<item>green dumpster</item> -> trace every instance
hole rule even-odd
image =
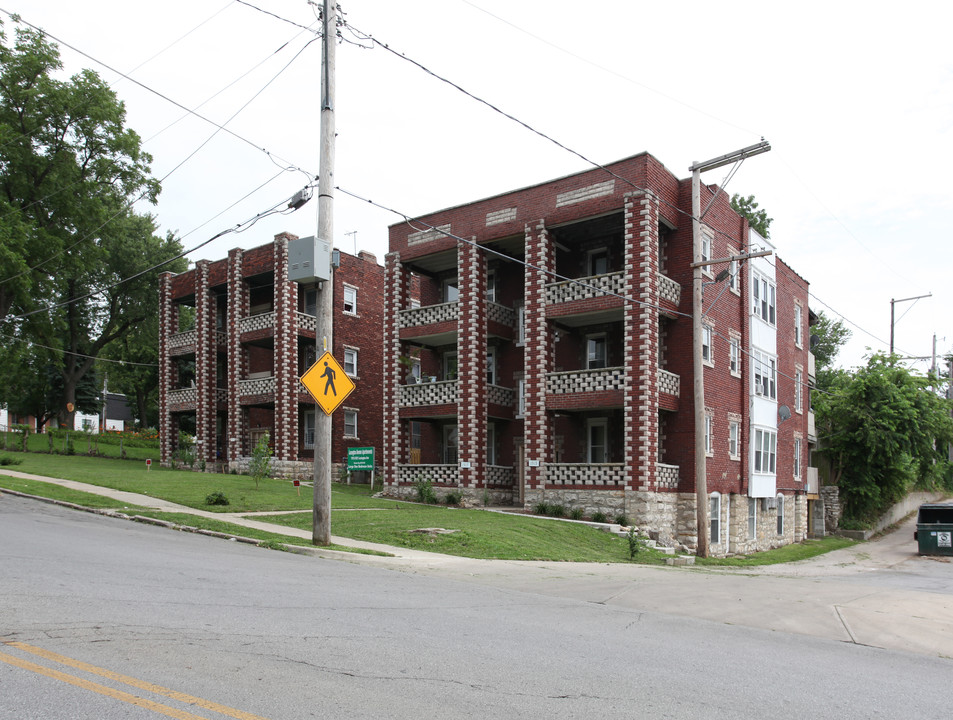
[[[918,541],[918,551],[920,555],[944,555],[953,556],[953,504],[931,504],[922,504],[918,510],[917,529],[914,534],[914,538]]]

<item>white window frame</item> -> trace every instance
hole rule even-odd
[[[357,315],[357,295],[358,289],[355,287],[344,283],[342,295],[342,309],[345,314],[350,315]]]
[[[803,412],[803,371],[796,368],[794,376],[795,389],[794,390],[795,399],[794,400],[795,410],[798,414]]]
[[[342,366],[346,374],[351,377],[358,378],[358,358],[359,352],[357,348],[349,347],[344,347]],[[350,364],[352,366],[351,370],[347,369]]]
[[[605,333],[586,335],[586,369],[603,369],[608,367],[608,341]],[[593,357],[592,350],[594,346],[601,347],[602,351],[601,365],[593,364],[601,359],[597,357]]]
[[[754,473],[770,475],[776,474],[777,447],[777,431],[757,427],[754,432],[753,444],[754,448],[754,455],[752,469]]]
[[[492,347],[487,350],[487,385],[497,385],[496,362],[496,353],[495,348]]]
[[[713,448],[713,436],[714,426],[713,413],[706,410],[705,415],[705,430],[704,435],[705,453],[707,457],[713,457],[714,453]]]
[[[777,526],[776,528],[778,537],[784,535],[784,515],[785,511],[784,504],[784,494],[778,493],[776,498],[777,510]]]
[[[753,354],[752,370],[753,376],[753,394],[777,400],[777,360],[774,356],[756,349]]]
[[[765,322],[772,326],[776,326],[776,285],[765,277],[755,272],[753,276],[752,289],[753,296],[752,308],[755,315]]]
[[[721,510],[722,505],[720,492],[711,492],[709,499],[710,504],[709,509],[709,539],[712,544],[721,544],[722,539],[721,534],[722,525]]]
[[[795,327],[794,326],[795,344],[797,348],[802,348],[803,338],[803,332],[802,328],[803,320],[802,306],[796,303],[794,307]]]
[[[442,298],[444,303],[457,302],[459,299],[459,294],[458,277],[454,277],[445,279],[442,284]]]
[[[713,354],[713,328],[707,324],[703,324],[702,329],[702,359],[704,364],[710,367],[714,367]]]
[[[517,399],[518,403],[517,410],[517,417],[521,418],[525,416],[526,404],[526,384],[525,379],[517,379]]]
[[[608,462],[608,418],[588,418],[586,428],[586,440],[587,462],[591,464],[603,464]],[[602,459],[595,459],[594,451],[600,446],[593,444],[593,436],[592,434],[595,429],[601,430],[603,442],[602,443]]]
[[[757,498],[748,497],[748,511],[747,522],[748,540],[754,540],[757,536]]]
[[[516,305],[516,313],[517,329],[516,346],[524,346],[526,339],[526,335],[525,330],[526,326],[525,305],[521,304]]]
[[[351,408],[345,408],[343,412],[343,433],[345,438],[358,438],[358,410]],[[353,427],[352,433],[349,433],[349,426]]]
[[[496,270],[492,270],[487,273],[486,292],[486,301],[495,303],[497,302],[496,283]]]
[[[801,479],[801,438],[795,438],[793,445],[793,460],[792,464],[793,468],[793,476],[795,480],[799,482]]]
[[[729,263],[729,290],[735,294],[740,296],[740,264],[738,260],[731,260]],[[736,250],[729,248],[729,255],[733,255],[738,254]]]
[[[303,413],[303,448],[313,450],[315,446],[315,432],[316,424],[315,411],[311,410]],[[309,439],[309,428],[310,430],[310,442]]]
[[[701,247],[701,262],[707,262],[713,259],[713,235],[706,231],[702,231],[700,243]],[[712,278],[713,274],[710,265],[703,265],[702,269],[702,273]]]
[[[739,337],[730,337],[730,353],[729,368],[731,376],[741,377],[741,341]]]
[[[736,420],[730,420],[729,423],[728,446],[729,457],[736,460],[740,459],[740,422]]]

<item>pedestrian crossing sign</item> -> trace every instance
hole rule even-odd
[[[331,415],[355,388],[355,384],[331,354],[326,351],[300,378],[301,383],[315,399],[317,403],[327,415]]]

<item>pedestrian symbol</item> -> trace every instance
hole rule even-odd
[[[300,381],[313,397],[327,415],[331,415],[354,389],[355,384],[335,359],[329,352],[325,352],[301,377]]]

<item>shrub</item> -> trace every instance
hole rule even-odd
[[[22,458],[18,458],[8,455],[4,455],[0,457],[0,466],[19,465],[23,462]]]
[[[550,505],[544,501],[540,501],[535,504],[533,508],[533,512],[538,515],[549,515],[550,511]]]
[[[614,518],[615,523],[621,526],[626,527],[630,525],[630,521],[628,517],[624,514],[619,514]]]
[[[220,491],[215,491],[206,496],[205,501],[206,505],[217,506],[226,506],[230,504],[224,493]]]
[[[607,522],[607,517],[605,513],[601,511],[598,511],[593,514],[592,518],[592,522],[603,523]]]
[[[272,450],[269,444],[269,436],[266,432],[260,438],[252,453],[249,470],[255,481],[257,490],[261,479],[271,476],[271,466]]]
[[[550,506],[550,510],[549,514],[553,517],[558,518],[564,517],[566,513],[566,510],[564,506],[560,504],[554,504]]]
[[[569,512],[569,517],[574,520],[583,520],[584,514],[582,508],[576,507]]]
[[[434,490],[432,482],[429,478],[418,477],[414,482],[418,502],[429,504],[436,504],[438,499]]]
[[[459,491],[451,491],[446,494],[444,499],[446,504],[449,506],[459,506],[462,499],[462,493]]]
[[[639,553],[642,548],[643,544],[642,538],[637,535],[634,528],[630,528],[627,534],[627,538],[629,550],[630,559],[634,559],[637,554]]]

